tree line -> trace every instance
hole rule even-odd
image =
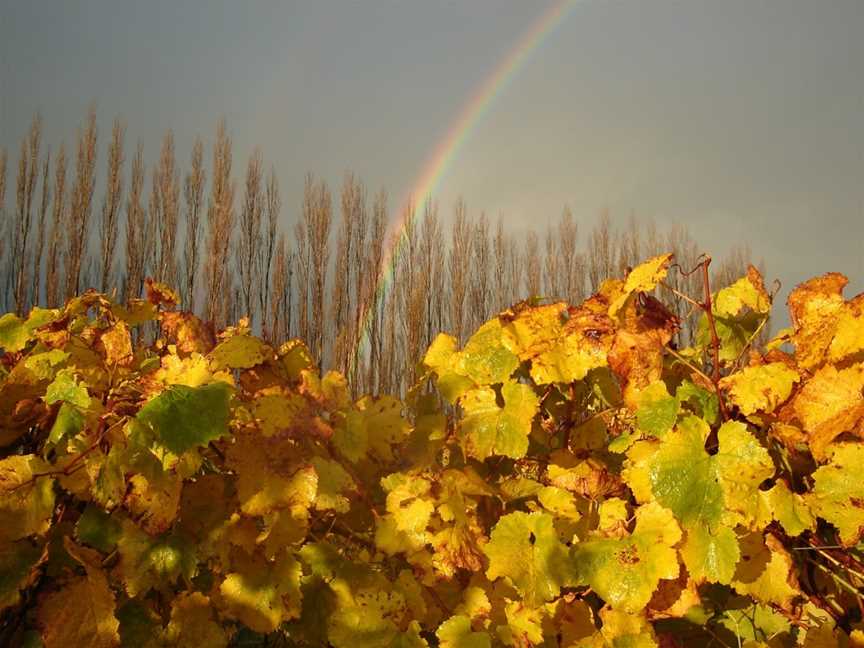
[[[298,212],[284,209],[275,168],[266,168],[260,148],[250,154],[241,177],[235,175],[232,140],[224,121],[219,121],[208,157],[201,137],[194,140],[187,164],[177,161],[173,132],[164,133],[156,160],[147,165],[142,142],[129,149],[123,120],[115,118],[105,144],[104,181],[96,194],[99,133],[95,108],[91,107],[75,138],[74,152],[61,144],[55,153],[42,143],[42,117],[35,115],[19,147],[14,196],[6,206],[8,151],[0,151],[0,307],[24,315],[34,305],[54,307],[91,286],[125,299],[141,296],[147,276],[177,289],[183,306],[219,328],[246,315],[254,328],[275,345],[297,336],[304,340],[321,366],[340,370],[359,393],[402,393],[415,377],[403,368],[413,366],[439,331],[449,331],[461,341],[493,314],[530,295],[579,303],[609,277],[619,277],[645,257],[669,250],[683,269],[694,267],[702,250],[683,223],[661,231],[653,221],[631,217],[619,225],[606,210],[586,229],[567,207],[541,231],[509,232],[500,218],[471,214],[462,197],[446,210],[431,198],[408,206],[405,213],[393,214],[384,188],[371,193],[364,182],[349,171],[338,189],[307,173]],[[683,321],[678,343],[687,344],[696,331],[688,303],[674,294],[700,295],[699,277],[673,272],[667,281],[669,302]],[[714,265],[714,286],[720,288],[744,273],[750,260],[749,248],[740,245]],[[398,243],[392,282],[379,286],[380,265]],[[405,224],[395,235],[387,229],[394,216]]]

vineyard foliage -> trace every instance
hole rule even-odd
[[[788,297],[792,326],[756,349],[773,301],[756,269],[712,296],[704,260],[705,295],[675,295],[703,314],[694,348],[674,348],[675,318],[661,301],[672,256],[653,257],[578,306],[534,300],[520,303],[484,324],[461,348],[454,337],[441,333],[421,360],[419,380],[403,399],[387,396],[353,399],[342,375],[319,372],[303,342],[294,340],[276,348],[251,334],[247,321],[218,333],[178,306],[174,292],[148,281],[147,298],[122,305],[91,291],[55,310],[34,309],[25,320],[9,313],[0,319],[0,446],[0,593],[2,645],[59,647],[260,645],[411,648],[731,646],[863,646],[864,498],[864,296],[844,300],[845,277],[831,273],[797,286]]]

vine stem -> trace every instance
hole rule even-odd
[[[710,280],[708,271],[711,261],[710,255],[706,255],[701,265],[703,281],[704,300],[702,306],[707,318],[711,335],[712,371],[712,376],[711,380],[718,395],[718,399],[722,417],[724,421],[729,420],[729,415],[719,389],[720,373],[720,361],[719,357],[720,341],[717,333],[712,301],[711,294]]]

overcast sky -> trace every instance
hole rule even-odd
[[[576,0],[563,21],[537,48],[469,135],[435,196],[447,213],[457,195],[464,195],[471,211],[503,216],[514,228],[547,223],[568,203],[587,231],[603,207],[623,221],[631,212],[659,223],[685,222],[710,253],[720,254],[736,241],[749,241],[754,253],[787,288],[811,275],[837,269],[853,279],[848,295],[864,286],[864,0]],[[173,128],[183,162],[195,134],[211,139],[219,116],[225,116],[235,141],[235,169],[240,170],[253,145],[261,145],[266,160],[275,164],[282,185],[285,222],[292,222],[299,210],[303,175],[310,170],[337,188],[346,169],[354,170],[372,187],[387,186],[395,206],[463,106],[549,4],[522,0],[235,2],[157,2],[0,0],[0,142],[13,156],[35,110],[43,114],[47,145],[70,144],[90,102],[97,102],[103,156],[111,119],[118,114],[127,122],[127,147],[140,137],[152,162],[163,130]]]

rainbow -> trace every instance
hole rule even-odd
[[[475,127],[521,69],[531,54],[554,30],[564,19],[578,0],[558,0],[538,17],[465,105],[427,159],[421,172],[400,204],[400,209],[395,220],[391,226],[386,240],[392,242],[386,247],[379,272],[375,292],[374,306],[364,315],[353,360],[357,361],[368,339],[370,325],[375,309],[379,308],[394,278],[394,272],[405,244],[405,227],[413,204],[421,204],[432,195],[463,145]]]

